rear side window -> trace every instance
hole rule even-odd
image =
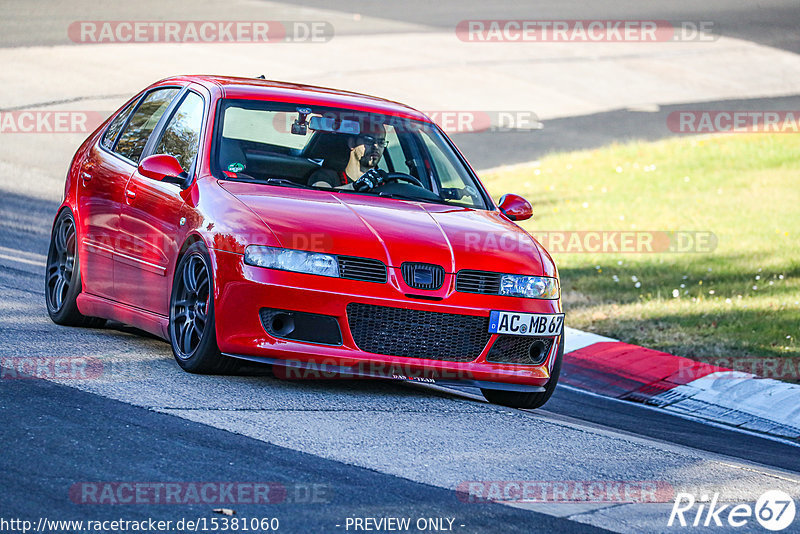
[[[120,130],[127,120],[133,110],[138,99],[128,104],[113,120],[106,131],[102,139],[102,145],[109,150],[113,149],[114,143]]]
[[[204,108],[203,99],[195,93],[189,91],[186,96],[169,121],[154,153],[171,155],[177,159],[184,170],[188,172],[191,168],[198,151],[199,140]]]
[[[166,88],[153,91],[147,95],[133,114],[130,121],[117,142],[115,151],[137,164],[151,133],[179,91],[179,88]]]

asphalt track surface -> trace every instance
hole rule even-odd
[[[360,0],[300,0],[289,3],[255,0],[250,2],[237,2],[226,6],[226,19],[257,20],[269,13],[269,20],[299,20],[303,14],[297,7],[315,8],[327,11],[339,34],[365,34],[404,31],[410,28],[434,31],[454,29],[460,21],[471,19],[486,20],[521,19],[537,20],[566,19],[634,20],[709,21],[714,23],[714,33],[743,39],[800,53],[800,4],[791,0],[768,0],[757,2],[742,0],[677,0],[666,2],[655,0],[615,0],[603,2],[587,2],[583,0],[565,0],[488,2],[477,0],[431,2],[427,0],[409,0],[402,2],[391,2]],[[135,3],[116,1],[101,3],[85,0],[56,4],[49,2],[32,3],[25,0],[4,0],[3,13],[13,28],[0,36],[0,46],[52,45],[69,43],[62,28],[76,20],[209,20],[219,16],[219,7],[209,0],[203,2],[144,0]]]
[[[201,481],[271,481],[293,488],[315,483],[325,497],[314,504],[299,498],[271,506],[235,505],[239,517],[280,517],[282,532],[345,532],[336,525],[353,516],[455,517],[459,532],[588,532],[598,526],[621,532],[664,532],[671,503],[640,505],[620,503],[602,506],[554,505],[531,509],[461,502],[453,488],[465,480],[663,481],[675,487],[718,488],[731,500],[752,501],[766,489],[782,488],[797,496],[800,462],[798,446],[685,419],[634,404],[591,395],[560,386],[548,405],[535,413],[492,406],[476,400],[473,389],[441,390],[389,382],[343,381],[287,383],[254,366],[235,377],[195,377],[179,371],[165,343],[116,323],[98,330],[63,328],[50,323],[43,304],[43,263],[57,202],[3,176],[0,205],[0,333],[4,341],[1,357],[91,356],[102,360],[109,372],[98,380],[0,380],[0,518],[112,519],[212,517],[210,505],[80,505],[70,501],[69,490],[75,483],[99,481],[182,482]],[[303,2],[298,4],[338,11],[343,32],[394,31],[387,19],[407,28],[440,30],[466,18],[655,18],[716,21],[722,33],[796,52],[800,51],[800,6],[795,2],[621,2],[594,5],[583,2],[508,3],[460,2],[457,11],[445,3]],[[492,132],[454,136],[457,143],[478,168],[525,161],[549,151],[599,146],[615,140],[663,138],[664,115],[677,108],[664,107],[651,112],[621,109],[594,115],[551,120],[545,126],[549,133]],[[176,19],[186,12],[186,3],[147,2],[96,7],[92,2],[73,2],[72,9],[54,11],[10,0],[4,13],[30,23],[0,37],[0,47],[63,43],[63,22],[82,19],[142,18],[141,11],[157,10],[161,19]],[[697,103],[705,109],[798,109],[800,97]],[[377,19],[374,25],[346,25],[353,12]],[[258,12],[262,3],[255,0],[243,17]],[[206,4],[199,3],[193,18],[202,18]]]
[[[3,381],[0,408],[4,453],[2,483],[4,487],[2,513],[4,517],[39,518],[45,510],[48,518],[110,520],[124,516],[126,520],[171,520],[210,517],[208,504],[125,505],[110,506],[78,504],[69,498],[71,485],[83,482],[120,480],[193,482],[200,481],[266,481],[282,485],[274,504],[236,504],[238,518],[279,518],[281,529],[289,532],[334,531],[350,516],[406,516],[432,518],[457,518],[456,529],[461,532],[487,532],[502,524],[506,532],[530,532],[532,528],[562,532],[607,532],[602,529],[578,525],[568,520],[491,503],[469,503],[459,499],[455,492],[324,459],[191,422],[44,381]],[[30,462],[31,450],[52,453],[47,462]]]
[[[352,516],[456,517],[464,532],[521,531],[583,532],[588,523],[618,531],[656,530],[665,525],[669,504],[653,510],[614,508],[545,511],[565,518],[502,506],[461,502],[453,489],[466,480],[662,480],[674,486],[722,487],[729,491],[742,490],[748,501],[774,484],[796,487],[800,468],[797,446],[681,418],[637,405],[559,387],[547,407],[534,413],[492,406],[476,400],[475,389],[437,390],[392,382],[338,381],[285,382],[272,377],[264,368],[251,367],[238,377],[201,377],[185,374],[172,362],[168,344],[116,323],[95,331],[60,327],[49,322],[43,304],[41,267],[35,264],[45,254],[49,221],[56,203],[7,193],[0,209],[0,287],[4,295],[0,328],[7,347],[2,356],[89,356],[102,359],[109,372],[99,380],[66,380],[59,384],[38,380],[0,380],[0,491],[3,495],[2,516],[69,519],[210,517],[210,505],[80,505],[69,501],[69,488],[76,483],[99,481],[269,481],[293,485],[319,484],[329,497],[325,502],[235,506],[239,516],[278,516],[287,532],[340,530],[335,525]],[[616,509],[620,517],[605,517]],[[8,260],[10,249],[20,252]]]

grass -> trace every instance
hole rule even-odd
[[[715,234],[718,246],[711,252],[611,253],[552,253],[560,271],[564,306],[570,326],[695,359],[748,371],[751,360],[773,357],[788,358],[796,371],[786,378],[797,378],[800,355],[800,138],[795,134],[735,134],[704,138],[675,138],[654,143],[638,142],[593,150],[549,155],[537,162],[483,173],[482,179],[494,196],[512,191],[527,198],[534,206],[534,218],[521,224],[534,234],[549,231],[703,231]]]

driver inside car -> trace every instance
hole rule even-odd
[[[373,189],[386,181],[387,172],[377,168],[387,144],[385,127],[381,124],[374,124],[369,129],[349,138],[347,144],[350,152],[347,164],[344,171],[337,171],[323,167],[315,171],[308,180],[308,184],[315,187],[356,190],[357,191]]]

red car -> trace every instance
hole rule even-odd
[[[398,103],[356,93],[266,80],[207,76],[185,76],[160,80],[132,98],[81,145],[68,170],[64,200],[55,218],[47,263],[46,302],[51,319],[61,325],[98,326],[109,318],[168,339],[180,367],[192,373],[231,373],[242,359],[271,364],[288,376],[318,374],[464,384],[479,387],[490,402],[531,409],[543,405],[555,390],[563,353],[563,319],[557,270],[549,254],[515,222],[531,217],[531,205],[519,196],[505,195],[497,206],[452,141],[425,114]]]

